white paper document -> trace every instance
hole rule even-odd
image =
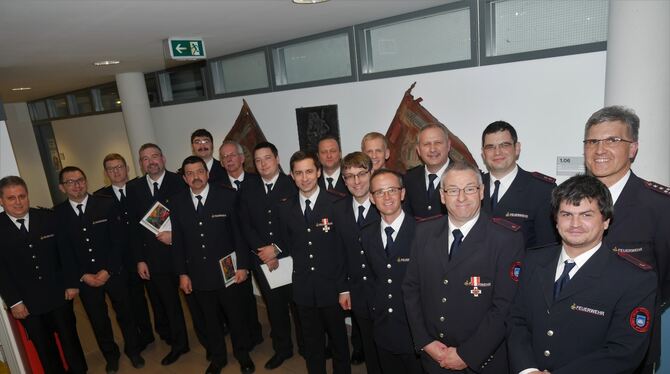
[[[270,288],[273,289],[292,283],[292,279],[293,263],[292,257],[288,256],[289,257],[279,258],[279,267],[271,272],[266,264],[261,264],[261,268],[265,276],[268,281]]]

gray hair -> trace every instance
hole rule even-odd
[[[619,121],[623,123],[627,126],[629,135],[635,143],[638,141],[638,136],[640,120],[633,110],[622,106],[609,106],[601,109],[592,114],[586,123],[584,137],[585,139],[590,128],[600,123],[607,122]]]

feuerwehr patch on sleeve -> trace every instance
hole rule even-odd
[[[521,265],[522,265],[520,261],[516,261],[512,263],[512,264],[509,271],[509,274],[511,278],[514,282],[518,282],[522,267]]]
[[[629,319],[630,326],[637,332],[644,333],[648,331],[651,323],[650,313],[648,309],[644,307],[636,307],[631,313]]]

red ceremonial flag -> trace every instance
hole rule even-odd
[[[252,152],[256,144],[266,141],[266,139],[247,102],[243,98],[243,104],[239,114],[233,126],[225,138],[225,140],[232,140],[238,142],[243,148],[245,158],[244,169],[247,172],[255,172],[255,169]]]
[[[403,173],[407,170],[422,163],[416,151],[416,140],[419,130],[426,125],[432,123],[442,123],[420,104],[422,98],[415,99],[411,93],[416,83],[415,81],[407,91],[406,91],[389,128],[386,134],[391,152],[389,160],[385,163],[387,168]],[[477,163],[465,144],[452,132],[447,128],[451,145],[449,156],[450,160],[463,160],[477,167]]]

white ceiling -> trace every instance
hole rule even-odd
[[[207,1],[183,0],[0,0],[0,36],[4,46],[0,51],[0,98],[5,102],[26,101],[111,81],[116,73],[137,71],[146,72],[161,70],[174,64],[164,58],[162,41],[171,36],[199,36],[204,39],[208,57],[220,56],[265,45],[448,3],[450,0],[333,0],[319,5],[295,5],[289,0],[211,0]],[[94,68],[92,61],[120,59],[121,65]],[[14,87],[33,87],[30,91],[16,92],[10,90]]]

